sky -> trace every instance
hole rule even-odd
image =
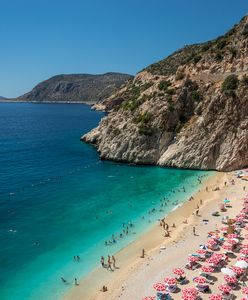
[[[29,91],[39,82],[57,74],[84,73],[98,74],[113,71],[134,74],[150,64],[164,58],[172,52],[187,44],[202,42],[223,34],[248,13],[248,0],[69,0],[0,0],[0,96],[15,97]]]

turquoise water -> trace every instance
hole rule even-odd
[[[198,177],[210,174],[205,172],[186,170],[164,169],[156,167],[136,167],[99,160],[96,149],[79,141],[80,136],[95,126],[104,113],[94,112],[86,105],[46,104],[0,104],[0,237],[1,241],[0,254],[0,300],[47,299],[61,299],[62,295],[74,284],[74,277],[81,278],[98,265],[100,255],[113,254],[135,239],[152,225],[157,219],[170,211],[176,205],[181,202],[199,187]],[[118,236],[129,221],[135,225],[114,244],[105,246],[104,242]],[[69,283],[65,286],[60,279],[62,275]],[[80,263],[73,260],[74,255],[80,255]],[[154,207],[156,212],[148,213]],[[181,189],[184,185],[186,192]]]

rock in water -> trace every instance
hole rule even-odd
[[[104,159],[142,164],[156,164],[163,166],[209,170],[230,171],[248,166],[248,23],[248,17],[244,17],[237,25],[223,36],[206,43],[187,46],[171,55],[165,59],[152,65],[138,73],[132,81],[128,82],[125,86],[103,103],[109,114],[101,120],[99,126],[83,136],[82,140],[95,145],[100,155]]]

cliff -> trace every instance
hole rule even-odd
[[[133,78],[133,76],[125,74],[117,73],[105,73],[107,74],[96,75],[84,74],[80,74],[58,75],[51,78],[40,83],[36,86],[29,92],[17,98],[10,100],[14,101],[37,102],[58,102],[73,103],[77,102],[82,103],[94,103],[102,100],[109,97],[113,93],[122,85],[128,80]]]
[[[151,65],[136,75],[132,82],[129,82],[116,93],[104,102],[105,108],[109,112],[108,116],[103,118],[97,128],[83,136],[82,140],[95,146],[103,159],[144,164],[157,164],[161,166],[226,171],[230,171],[248,166],[248,17],[244,17],[239,23],[223,36],[205,43],[187,46],[161,61]]]

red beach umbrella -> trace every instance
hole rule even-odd
[[[205,261],[208,263],[217,264],[220,262],[220,258],[218,257],[211,257]]]
[[[223,300],[223,299],[222,295],[218,294],[213,294],[209,296],[209,299],[212,300]]]
[[[248,255],[248,249],[241,249],[240,252],[241,254]]]
[[[238,235],[236,234],[229,234],[226,236],[230,239],[234,238],[238,238]]]
[[[182,299],[185,300],[196,300],[196,296],[195,295],[185,294],[183,296],[182,294]]]
[[[237,282],[237,278],[232,276],[225,275],[224,278],[224,280],[228,283],[233,283],[233,284]]]
[[[240,256],[242,257],[240,257],[236,260],[240,261],[244,261],[248,262],[248,258],[246,257]]]
[[[214,272],[214,268],[210,266],[202,266],[202,268],[201,268],[203,272],[207,273],[211,273]]]
[[[195,295],[195,296],[199,294],[199,292],[196,288],[192,287],[188,287],[190,288],[184,288],[182,291],[183,295]]]
[[[206,242],[210,245],[216,245],[217,244],[216,240],[212,239],[211,239]]]
[[[244,287],[243,289],[242,287],[242,293],[248,295],[248,287]]]
[[[229,229],[227,228],[229,227],[225,226],[221,228],[221,231],[227,231]]]
[[[205,255],[207,251],[203,249],[200,249],[196,251],[198,254]]]
[[[166,286],[164,284],[160,283],[157,283],[153,285],[153,288],[157,291],[166,291]]]
[[[232,245],[234,245],[238,243],[238,242],[233,239],[228,239],[227,242],[228,243]]]
[[[231,287],[225,284],[223,284],[219,286],[218,289],[224,293],[226,294],[230,293],[231,289],[232,291]]]
[[[198,261],[198,258],[193,256],[189,256],[188,259],[189,262],[194,262]]]
[[[206,283],[206,278],[202,276],[198,276],[200,277],[196,277],[192,280],[195,282],[199,284],[203,284]]]
[[[173,277],[165,277],[164,280],[165,283],[169,285],[175,285],[177,282],[175,278]]]
[[[241,245],[242,250],[243,249],[247,249],[248,248],[248,244],[243,244],[245,245]]]
[[[235,274],[239,275],[238,276],[243,274],[245,271],[245,270],[239,267],[235,266],[233,266],[232,269],[235,273]]]
[[[223,249],[230,251],[232,250],[232,245],[224,244],[222,246]]]
[[[149,296],[142,298],[142,300],[154,300],[157,298],[154,296]]]
[[[186,273],[185,272],[182,268],[177,268],[173,270],[173,273],[176,275],[182,276]]]

